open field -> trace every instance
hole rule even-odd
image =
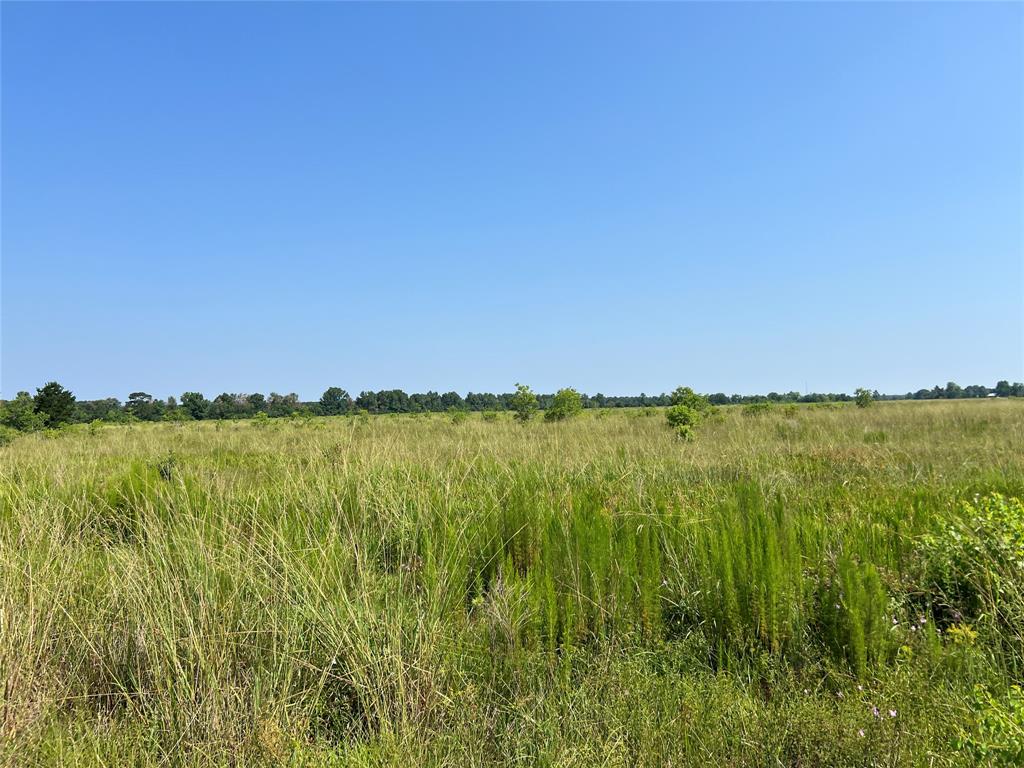
[[[1024,738],[1024,703],[1010,687],[1024,680],[1024,520],[1012,497],[1024,498],[1024,400],[998,400],[779,407],[759,415],[728,406],[700,426],[693,442],[678,441],[659,410],[592,411],[562,423],[404,416],[84,427],[22,437],[0,449],[0,759],[10,765],[252,765],[863,766],[1016,764]]]

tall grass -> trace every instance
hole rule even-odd
[[[985,542],[976,494],[1024,495],[1024,402],[885,403],[870,409],[805,407],[751,415],[727,407],[687,444],[675,439],[659,412],[627,411],[557,423],[518,424],[506,418],[335,418],[301,422],[135,425],[22,437],[0,451],[0,758],[13,765],[223,764],[684,765],[699,761],[727,765],[971,765],[958,743],[977,735],[976,684],[998,699],[1020,675],[1020,583],[1013,562],[977,547],[955,563],[937,557],[965,525]],[[964,593],[956,568],[974,579],[979,589]],[[1012,506],[999,535],[1016,535]]]

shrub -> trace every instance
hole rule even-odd
[[[520,384],[516,384],[517,391],[512,397],[510,401],[510,407],[514,411],[516,419],[522,422],[528,421],[532,418],[538,407],[538,402],[536,396],[527,385]]]
[[[1024,691],[1017,685],[1010,686],[1005,696],[997,697],[982,686],[976,685],[972,710],[974,725],[973,731],[963,733],[956,746],[969,754],[980,764],[991,766],[1019,766],[1024,764]]]
[[[769,413],[773,408],[772,402],[764,401],[751,403],[744,406],[743,411],[744,415],[749,416],[757,416]]]
[[[690,439],[692,436],[693,428],[700,422],[700,413],[686,405],[680,404],[669,407],[666,413],[666,419],[669,425],[675,430],[677,435],[683,439]]]
[[[46,426],[46,418],[44,414],[36,412],[34,402],[29,392],[17,392],[15,399],[0,404],[0,425],[8,427],[25,432],[39,431]]]
[[[680,438],[687,440],[692,438],[694,429],[706,415],[710,414],[714,410],[707,398],[695,393],[690,387],[678,387],[672,394],[671,398],[672,404],[666,412],[666,420]]]
[[[460,424],[468,419],[469,415],[466,411],[455,406],[450,406],[448,409],[448,414],[452,424]]]
[[[987,614],[996,618],[1003,626],[1012,628],[1017,638],[1024,639],[1024,503],[1019,499],[993,493],[962,504],[961,515],[944,524],[938,534],[925,536],[921,542],[931,588],[943,602],[938,607],[950,621],[964,617],[977,618]]]
[[[494,422],[498,420],[499,416],[496,411],[484,411],[482,414],[483,421],[488,422]]]
[[[0,446],[4,446],[9,444],[17,438],[19,434],[17,430],[7,426],[0,426]]]
[[[874,398],[872,393],[870,390],[863,388],[859,388],[855,390],[855,403],[857,407],[864,408],[871,406],[874,402]]]
[[[571,388],[563,388],[556,393],[554,397],[551,405],[545,412],[544,417],[546,421],[557,421],[571,418],[579,414],[582,410],[582,402],[580,394],[575,390]]]

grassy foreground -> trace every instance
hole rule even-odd
[[[404,416],[81,428],[20,438],[0,451],[0,762],[12,765],[396,765],[718,766],[1013,765],[1024,757],[1024,698],[1012,687],[1024,680],[1024,518],[1024,400],[881,403],[872,408],[800,406],[756,414],[723,407],[689,443],[675,440],[660,411],[591,412],[565,423]]]

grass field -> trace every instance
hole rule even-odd
[[[723,407],[687,442],[677,441],[660,411],[589,412],[565,423],[403,416],[86,427],[23,437],[0,449],[0,759],[10,765],[169,765],[878,766],[1013,765],[1024,759],[1024,699],[1012,686],[1024,680],[1024,518],[1024,400],[781,407],[759,414]]]

